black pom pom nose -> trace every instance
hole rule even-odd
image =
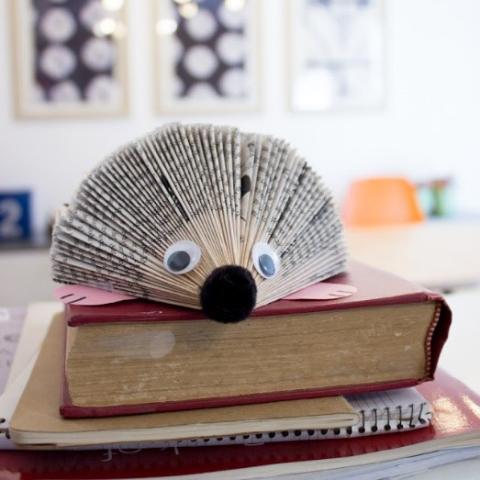
[[[246,269],[242,267],[234,265],[228,265],[217,268],[213,270],[204,283],[201,289],[200,299],[203,311],[208,317],[219,322],[226,323],[233,323],[238,322],[247,318],[255,306],[256,302],[257,288],[254,280],[250,272]]]

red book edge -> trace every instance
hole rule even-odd
[[[102,406],[95,406],[87,407],[74,405],[69,392],[66,371],[66,361],[63,372],[63,384],[60,410],[60,414],[66,418],[101,417],[147,413],[173,411],[249,404],[302,399],[359,393],[414,386],[433,379],[441,351],[447,338],[451,322],[451,310],[441,296],[433,293],[425,293],[423,301],[437,301],[436,311],[425,340],[426,370],[424,377],[404,379],[388,382],[372,383],[323,388],[282,391],[237,396],[219,397],[204,399],[194,399],[186,401],[160,402],[130,405]],[[66,344],[65,346],[65,359],[66,357]]]
[[[240,445],[189,447],[174,449],[112,449],[85,451],[32,451],[18,450],[0,451],[0,478],[11,478],[11,474],[21,474],[22,478],[34,479],[53,478],[88,479],[99,479],[157,477],[172,475],[190,475],[204,473],[226,471],[242,468],[252,468],[285,463],[319,461],[367,454],[416,445],[428,452],[439,449],[427,443],[437,440],[456,438],[469,435],[476,439],[475,445],[480,446],[480,396],[472,391],[458,380],[440,370],[435,381],[417,387],[420,392],[433,407],[432,423],[429,427],[403,432],[352,438],[272,443],[244,446]],[[406,457],[399,452],[397,458]],[[303,468],[298,464],[298,472]]]
[[[350,261],[347,272],[328,279],[326,283],[335,283],[352,285],[357,288],[357,292],[350,297],[328,300],[279,300],[265,306],[255,309],[252,313],[250,321],[262,317],[329,311],[363,307],[409,303],[437,300],[439,296],[428,290],[395,275],[363,264],[355,261]],[[93,323],[146,322],[194,320],[201,320],[207,317],[199,310],[189,309],[169,304],[138,299],[99,306],[82,306],[71,304],[65,305],[65,317],[69,326],[73,327]]]

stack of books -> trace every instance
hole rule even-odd
[[[351,297],[329,300],[281,300],[256,310],[248,321],[225,325],[207,319],[199,312],[164,304],[135,300],[94,307],[71,304],[56,314],[44,306],[33,306],[28,314],[8,387],[0,401],[0,416],[4,417],[3,428],[10,440],[5,440],[0,455],[0,472],[16,473],[27,478],[107,478],[158,477],[215,479],[272,478],[282,475],[305,478],[358,478],[362,474],[371,479],[404,475],[435,466],[480,455],[480,397],[444,372],[435,372],[452,316],[442,297],[394,276],[353,262],[346,273],[328,281],[355,286],[357,290]],[[50,325],[38,355],[34,355],[43,336],[32,325]]]

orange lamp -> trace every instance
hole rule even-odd
[[[342,214],[345,225],[350,226],[376,226],[394,224],[414,223],[425,219],[417,198],[415,187],[408,179],[401,177],[379,177],[359,180],[353,182],[348,190]]]

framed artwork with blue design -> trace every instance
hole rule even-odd
[[[290,0],[288,17],[289,27],[288,43],[289,57],[289,99],[290,109],[294,111],[317,112],[382,107],[385,101],[384,16],[384,0]]]
[[[128,102],[126,72],[126,57],[125,44],[127,28],[124,0],[11,0],[14,76],[13,86],[15,91],[15,112],[18,117],[49,117],[115,115],[126,114]]]
[[[24,240],[30,240],[32,236],[31,191],[0,191],[0,243]]]
[[[180,2],[175,0],[155,0],[154,26],[155,36],[155,88],[157,112],[162,113],[203,113],[253,111],[259,109],[260,101],[260,69],[259,65],[260,45],[258,30],[259,0],[189,0]]]

